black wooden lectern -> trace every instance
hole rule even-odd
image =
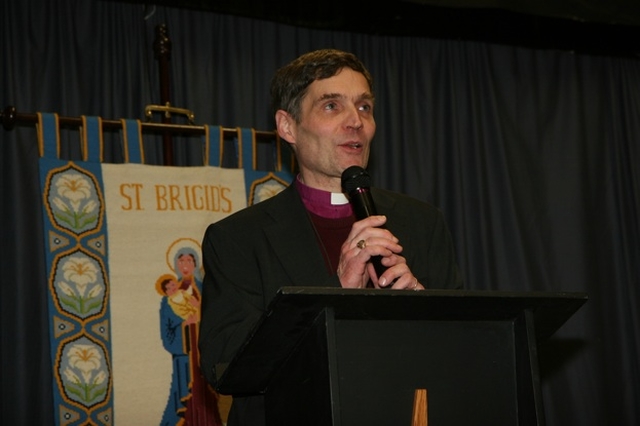
[[[268,425],[335,426],[409,426],[411,422],[414,389],[427,389],[429,397],[429,423],[437,426],[460,425],[544,425],[544,417],[538,371],[537,342],[550,336],[587,301],[584,293],[531,293],[431,290],[415,291],[393,290],[352,290],[310,287],[283,287],[237,355],[225,369],[218,365],[218,391],[223,394],[238,395],[264,393]]]

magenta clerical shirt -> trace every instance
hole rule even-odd
[[[352,208],[345,195],[341,193],[333,193],[309,187],[302,183],[298,177],[295,181],[296,187],[309,214],[310,219],[327,268],[330,273],[336,273],[342,245],[347,238],[355,219]]]

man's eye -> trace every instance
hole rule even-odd
[[[328,110],[334,110],[336,108],[336,104],[334,103],[329,103],[325,105],[325,109]]]
[[[368,104],[363,104],[360,108],[362,111],[369,112],[372,110],[372,106]]]

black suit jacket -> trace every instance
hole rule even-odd
[[[277,195],[210,225],[205,234],[202,245],[205,274],[203,285],[203,300],[199,344],[202,371],[213,385],[241,345],[281,286],[320,286],[339,287],[340,283],[335,272],[327,271],[312,225],[295,185],[291,185]],[[398,193],[372,188],[371,192],[378,212],[387,216],[386,227],[400,240],[407,263],[418,280],[427,288],[461,288],[462,282],[456,264],[453,244],[441,212],[432,205]]]

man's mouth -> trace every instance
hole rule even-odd
[[[343,146],[353,149],[357,149],[362,148],[363,144],[358,142],[350,142],[342,145]]]

